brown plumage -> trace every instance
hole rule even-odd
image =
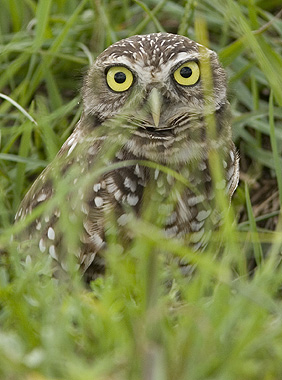
[[[140,215],[145,202],[144,194],[148,188],[152,197],[159,197],[161,205],[166,204],[163,228],[168,237],[188,238],[195,251],[206,247],[209,233],[218,221],[217,211],[212,207],[214,195],[209,166],[209,149],[217,149],[226,178],[217,186],[224,187],[230,198],[237,186],[239,173],[238,157],[231,136],[230,111],[226,93],[226,75],[219,63],[216,53],[185,37],[164,33],[157,33],[148,35],[134,36],[116,43],[105,50],[97,59],[89,71],[82,90],[84,110],[76,129],[64,144],[54,160],[37,179],[27,194],[19,208],[16,219],[22,219],[38,205],[54,196],[59,178],[70,178],[64,201],[70,204],[70,217],[80,223],[78,246],[74,253],[83,272],[91,279],[104,270],[104,263],[101,253],[105,245],[105,234],[113,214],[120,233],[126,234],[125,228],[131,214]],[[64,234],[60,217],[60,205],[54,205],[53,209],[37,219],[28,229],[25,235],[39,251],[49,253],[56,262],[63,263],[66,253],[63,244]],[[201,73],[203,59],[209,62],[212,74],[213,90],[204,95],[204,85]],[[182,175],[190,185],[181,184],[169,173],[157,164],[164,166]],[[208,132],[210,114],[214,117],[216,131],[213,140]]]

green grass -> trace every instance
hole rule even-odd
[[[279,206],[282,199],[282,57],[282,20],[274,17],[281,9],[281,0],[148,1],[30,0],[1,0],[0,25],[0,237],[1,260],[0,273],[0,379],[11,380],[18,379],[119,380],[129,379],[160,380],[205,379],[222,380],[255,379],[276,380],[282,378],[282,308],[281,297],[282,269],[280,264],[282,248],[282,226]],[[219,200],[219,206],[224,212],[224,223],[213,237],[211,245],[204,254],[195,255],[178,241],[165,239],[154,220],[154,209],[145,210],[144,218],[131,224],[135,239],[123,253],[119,239],[113,232],[108,238],[110,243],[106,254],[107,274],[91,284],[91,289],[86,289],[75,270],[68,281],[59,282],[50,277],[50,259],[41,254],[32,262],[29,256],[22,261],[10,237],[25,225],[13,225],[13,219],[20,201],[36,177],[53,158],[74,127],[81,114],[80,93],[82,78],[92,60],[108,45],[122,38],[138,33],[165,31],[184,34],[200,42],[206,38],[205,24],[210,47],[217,52],[229,75],[229,95],[233,116],[233,135],[241,156],[241,181],[228,213],[225,203]],[[181,276],[173,260],[167,265],[165,252],[176,257],[187,257],[197,268],[192,277]],[[65,227],[67,239],[75,244],[75,226],[68,222]],[[64,199],[64,183],[61,183],[57,202]],[[63,204],[63,213],[68,213],[68,206]],[[219,240],[223,244],[219,253]]]

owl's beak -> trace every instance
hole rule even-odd
[[[148,98],[148,105],[156,128],[158,128],[160,120],[161,109],[162,105],[162,96],[158,89],[154,87],[151,91]]]

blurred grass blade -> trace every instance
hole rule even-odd
[[[2,93],[0,93],[0,97],[6,100],[16,107],[19,111],[23,114],[31,121],[36,125],[37,125],[37,123],[29,113],[21,106],[18,103],[8,96]]]
[[[156,26],[159,31],[163,31],[164,30],[160,23],[158,21],[155,16],[163,7],[167,2],[169,0],[163,0],[157,3],[157,4],[153,10],[151,12],[148,8],[143,2],[136,0],[135,1],[140,7],[144,9],[147,14],[147,16],[134,30],[131,34],[132,35],[138,34],[142,33],[145,28],[150,21],[153,20]]]
[[[250,224],[250,230],[252,238],[253,243],[254,255],[256,262],[258,266],[263,262],[263,254],[261,245],[259,239],[259,237],[254,216],[251,203],[249,191],[247,183],[245,181],[245,189],[246,201],[248,216]]]
[[[187,35],[187,34],[189,27],[192,23],[192,21],[194,17],[196,4],[194,0],[186,0],[185,8],[184,9],[184,13],[181,20],[178,30],[178,34],[183,35]]]
[[[51,46],[49,50],[50,55],[44,57],[41,63],[36,70],[33,75],[29,84],[29,86],[25,95],[25,103],[27,103],[30,99],[35,90],[44,77],[44,68],[50,66],[55,58],[55,53],[57,53],[65,40],[70,30],[77,20],[78,16],[83,9],[88,0],[82,0],[77,7],[74,12],[71,16],[67,21],[65,25],[60,34],[56,37]]]
[[[256,36],[252,31],[246,19],[239,6],[239,4],[230,0],[228,1],[229,9],[232,13],[235,19],[241,33],[244,37],[244,42],[246,46],[251,49],[256,57],[257,62],[261,69],[264,73],[272,87],[274,93],[279,104],[282,105],[282,76],[276,74],[281,70],[282,64],[282,58],[273,51],[272,47],[265,43],[263,36],[260,35]],[[272,57],[275,60],[271,60]]]
[[[226,47],[222,48],[220,52],[219,53],[219,58],[223,66],[228,66],[245,50],[245,46],[243,42],[244,40],[245,39],[241,38],[232,43]]]
[[[33,47],[34,51],[35,51],[41,47],[46,39],[46,30],[48,26],[50,9],[53,1],[51,0],[40,0],[38,4],[37,3],[36,16],[36,20],[35,37],[33,41]]]
[[[14,209],[16,209],[22,197],[25,172],[26,164],[23,162],[19,162],[17,163],[16,172],[16,176],[14,184],[14,204],[13,202]],[[32,124],[28,122],[24,124],[24,129],[22,134],[21,139],[19,150],[19,156],[22,157],[27,157],[29,152],[31,149],[31,141],[32,141],[31,137],[32,129],[33,131]]]
[[[273,156],[274,161],[274,165],[277,179],[279,193],[280,207],[281,209],[282,201],[282,174],[281,159],[278,152],[278,147],[275,130],[274,115],[274,104],[273,93],[271,90],[269,101],[269,120],[270,134],[270,138]]]
[[[15,162],[23,163],[25,164],[29,164],[34,167],[39,167],[43,168],[46,167],[47,163],[46,161],[35,159],[28,158],[26,157],[22,157],[17,155],[5,153],[0,153],[0,160]]]
[[[164,28],[161,25],[155,16],[155,14],[151,12],[147,5],[143,2],[139,0],[134,0],[146,13],[148,16],[153,22],[154,23],[156,28],[158,32],[165,32]]]

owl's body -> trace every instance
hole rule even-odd
[[[22,219],[38,205],[52,197],[56,191],[56,175],[69,176],[74,188],[70,187],[66,194],[65,200],[70,203],[71,215],[81,220],[82,227],[79,233],[80,243],[76,255],[83,271],[92,279],[103,270],[104,264],[101,253],[105,245],[105,234],[113,215],[121,234],[131,234],[125,228],[132,214],[138,217],[143,212],[149,198],[157,205],[156,221],[163,219],[161,224],[167,236],[187,239],[196,251],[206,246],[213,225],[218,222],[217,211],[212,208],[214,195],[210,172],[209,154],[212,149],[217,149],[224,171],[225,179],[214,186],[224,187],[230,198],[238,183],[238,158],[231,137],[230,112],[226,94],[225,73],[218,62],[216,54],[185,37],[163,33],[136,36],[117,42],[102,53],[90,69],[83,87],[84,111],[76,129],[62,147],[57,157],[37,179],[20,206],[16,219]],[[48,252],[56,261],[61,262],[63,233],[60,223],[60,207],[56,206],[50,215],[44,215],[36,220],[27,232],[28,239],[34,239],[40,252]],[[209,62],[212,74],[213,90],[204,97],[204,86],[201,73],[202,61]],[[212,114],[216,129],[214,138],[208,132],[210,116]],[[179,182],[175,173],[181,175],[186,181]],[[75,164],[77,169],[71,174],[71,169]]]

